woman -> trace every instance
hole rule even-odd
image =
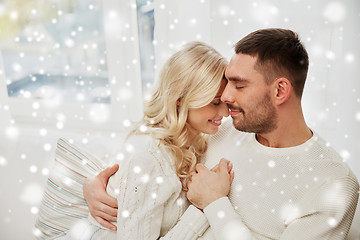
[[[197,42],[191,42],[181,50],[170,57],[161,71],[159,80],[151,97],[145,104],[143,118],[131,133],[124,147],[123,155],[125,160],[119,162],[120,167],[118,172],[110,178],[107,188],[107,192],[118,199],[118,208],[117,233],[103,228],[91,217],[87,222],[83,222],[70,231],[66,236],[71,239],[156,239],[160,237],[176,239],[195,238],[191,230],[180,226],[174,227],[188,206],[188,202],[184,193],[186,189],[186,183],[199,160],[207,150],[207,144],[203,134],[212,134],[216,133],[223,117],[227,117],[229,113],[226,104],[220,101],[221,94],[225,86],[224,73],[227,62],[215,49],[203,43]]]

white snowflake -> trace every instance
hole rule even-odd
[[[5,131],[7,136],[11,139],[16,139],[18,137],[19,133],[19,132],[18,128],[14,127],[15,126],[11,126],[7,128],[6,129]]]
[[[355,119],[360,122],[360,112],[357,112],[355,115]],[[360,100],[360,99],[359,98],[359,100]]]
[[[139,166],[135,166],[133,169],[134,172],[136,173],[140,173],[141,172],[141,168]]]
[[[47,143],[45,144],[44,145],[44,150],[46,151],[50,151],[52,148],[51,144]]]
[[[225,216],[225,212],[223,211],[219,211],[217,212],[217,216],[219,219],[223,219]]]
[[[47,134],[47,130],[45,128],[41,128],[39,132],[41,136],[46,136]]]
[[[335,227],[337,224],[337,220],[335,218],[331,217],[327,219],[327,223],[332,227]]]
[[[340,154],[344,161],[347,161],[351,156],[350,152],[348,150],[344,149],[340,151]]]
[[[29,184],[31,185],[27,185],[20,196],[20,200],[25,203],[33,205],[39,204],[41,201],[43,193],[43,190],[41,186],[37,184]]]
[[[42,171],[42,175],[47,176],[49,175],[49,169],[45,168],[43,168]]]
[[[276,163],[272,160],[271,159],[268,163],[268,167],[273,168],[275,167]]]
[[[36,173],[37,171],[37,166],[33,165],[31,165],[29,169],[31,173]]]
[[[0,166],[6,166],[7,164],[7,159],[3,156],[0,155]]]
[[[116,159],[121,161],[124,160],[125,156],[123,153],[119,153],[116,155]]]
[[[123,210],[122,213],[122,217],[125,218],[129,217],[130,215],[129,211],[125,210]]]
[[[39,211],[39,209],[35,206],[31,207],[31,210],[30,210],[32,214],[36,215]]]
[[[280,211],[280,214],[281,220],[282,218],[286,225],[287,224],[288,224],[297,218],[300,217],[300,210],[297,205],[293,204],[287,204],[283,206]]]
[[[339,22],[343,20],[346,14],[346,9],[343,3],[339,2],[331,2],[327,4],[323,12],[323,17],[324,15],[325,19],[331,22]]]
[[[355,56],[353,54],[349,53],[348,52],[345,56],[345,61],[349,63],[350,63],[354,62],[355,58]]]

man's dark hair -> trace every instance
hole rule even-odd
[[[262,29],[251,33],[236,43],[235,48],[235,52],[236,54],[240,53],[250,55],[258,59],[254,67],[265,76],[265,81],[269,84],[273,82],[276,78],[283,77],[289,79],[296,95],[301,98],[308,70],[309,61],[307,52],[296,33],[290,30],[274,28]]]

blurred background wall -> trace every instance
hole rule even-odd
[[[303,98],[304,113],[308,125],[326,139],[331,146],[336,149],[360,180],[360,46],[360,2],[356,0],[329,1],[293,0],[284,1],[276,0],[241,1],[237,0],[184,0],[180,1],[160,0],[151,1],[137,0],[0,0],[0,205],[0,225],[1,239],[33,239],[33,226],[47,176],[50,170],[58,137],[63,137],[105,159],[115,153],[126,131],[141,115],[142,101],[153,84],[156,75],[167,57],[187,41],[197,40],[206,42],[212,45],[229,59],[233,53],[232,46],[245,35],[260,28],[277,27],[292,29],[299,34],[308,51],[310,58],[310,67]],[[360,239],[358,213],[348,239]]]

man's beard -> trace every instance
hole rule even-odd
[[[277,124],[276,123],[277,115],[275,107],[272,104],[270,100],[270,95],[267,93],[261,101],[257,105],[245,112],[242,108],[238,107],[234,107],[230,104],[228,104],[228,107],[237,111],[240,111],[239,115],[242,114],[242,119],[235,117],[233,119],[233,123],[235,128],[240,131],[247,132],[251,132],[259,134],[262,134],[270,132],[277,128]]]

